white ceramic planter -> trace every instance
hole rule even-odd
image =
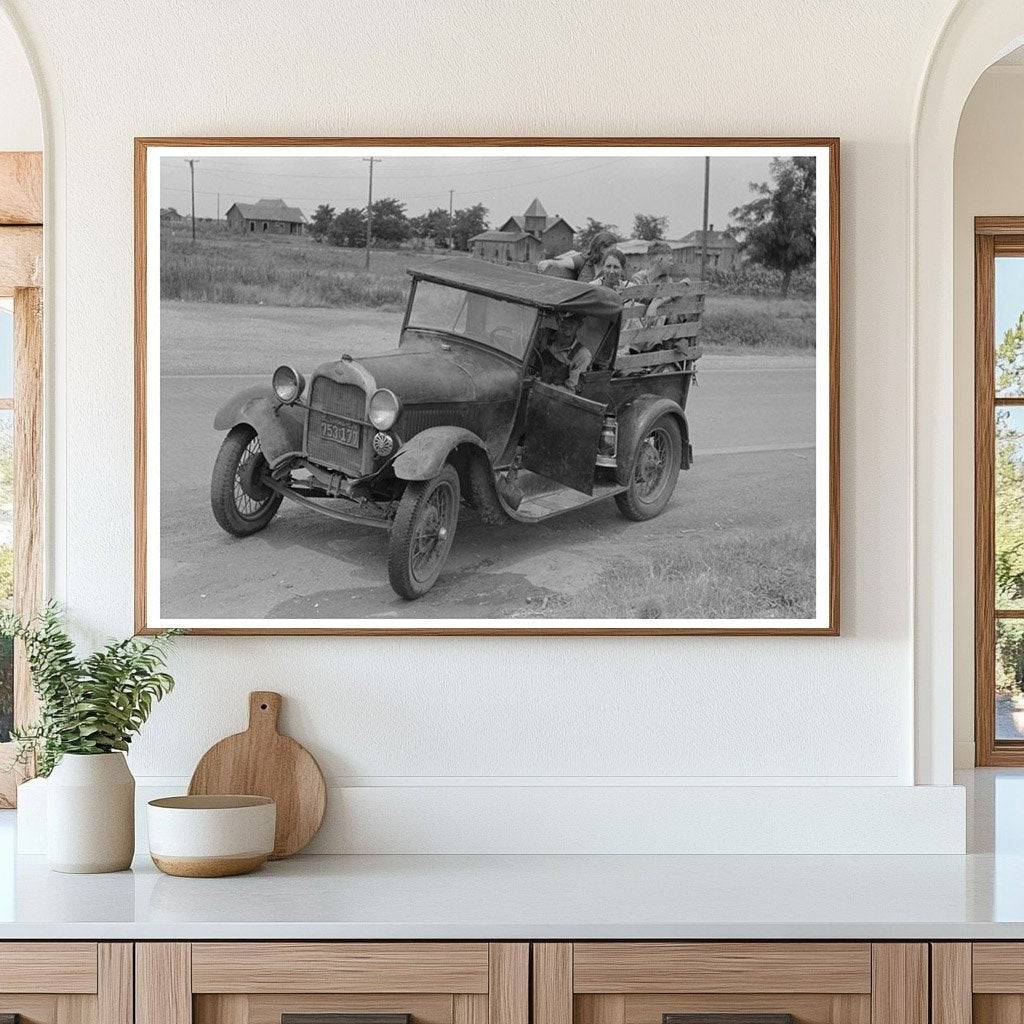
[[[124,870],[130,867],[134,853],[134,803],[135,781],[121,752],[92,755],[65,755],[47,780],[47,863],[53,871],[72,873],[100,873]]]

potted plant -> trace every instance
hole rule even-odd
[[[173,689],[173,678],[163,670],[170,632],[150,638],[133,637],[111,643],[80,659],[53,602],[37,616],[23,623],[13,612],[0,613],[0,633],[22,641],[39,703],[38,722],[12,732],[22,764],[34,756],[37,775],[47,777],[47,859],[51,870],[78,873],[107,872],[128,869],[134,854],[134,779],[123,756],[132,738],[149,717],[153,704]]]

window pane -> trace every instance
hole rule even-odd
[[[1024,397],[1024,258],[1011,256],[995,258],[995,386],[997,397]]]
[[[1019,620],[996,620],[996,657],[995,662],[996,702],[995,715],[997,740],[1024,740],[1024,624]]]
[[[13,599],[13,411],[0,409],[0,606],[10,609]],[[13,722],[13,645],[9,639],[0,637],[0,742],[7,742]]]
[[[997,609],[1011,609],[1024,608],[1024,407],[1004,407],[996,409],[995,436],[995,601]]]

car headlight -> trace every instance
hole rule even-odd
[[[275,393],[282,402],[289,403],[296,401],[301,395],[305,387],[305,379],[298,371],[287,365],[282,365],[275,370],[272,377],[272,386]]]
[[[387,431],[396,423],[401,410],[401,405],[397,397],[390,391],[386,389],[378,389],[371,397],[368,408],[368,416],[372,425],[381,431]]]

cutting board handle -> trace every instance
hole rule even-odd
[[[279,719],[283,699],[279,693],[268,691],[254,691],[249,694],[249,724],[248,728],[250,732],[277,732]]]

